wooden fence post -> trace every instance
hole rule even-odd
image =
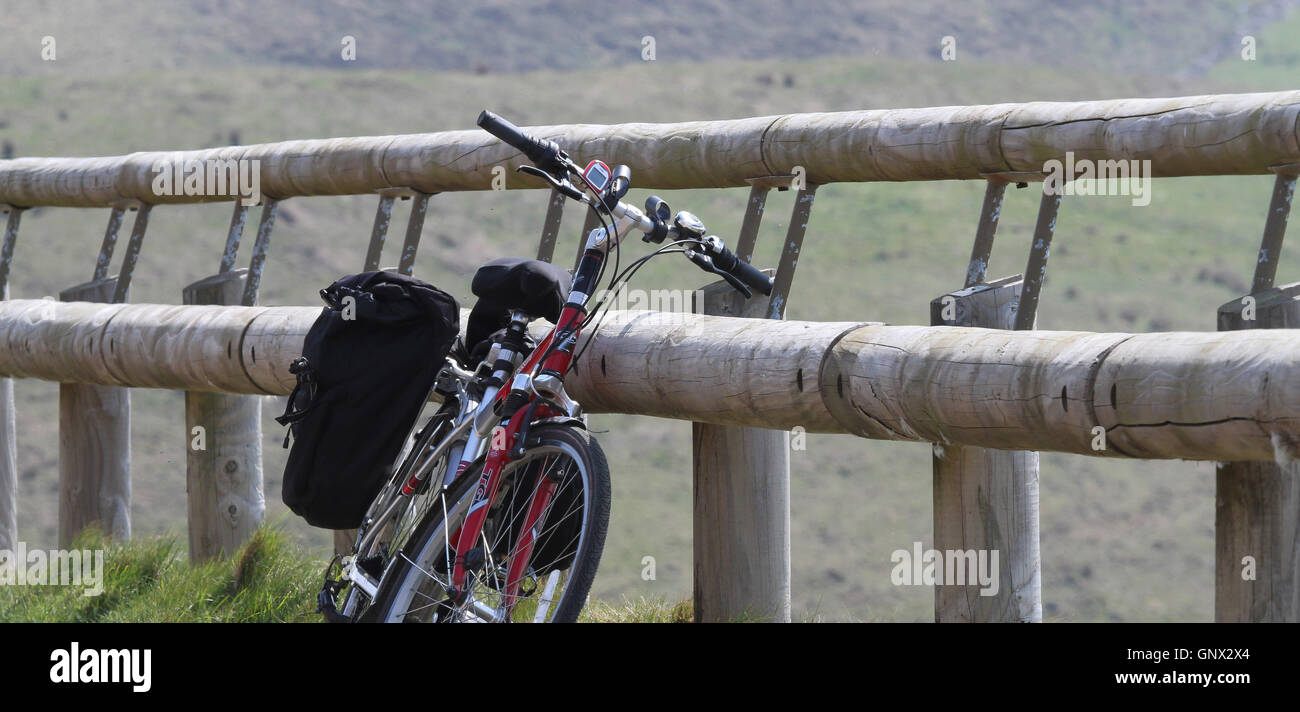
[[[125,387],[62,383],[59,387],[59,546],[67,547],[83,529],[94,525],[113,538],[129,540],[131,490],[130,465],[130,391]],[[118,277],[108,277],[63,290],[59,295],[60,301],[111,302],[117,286]],[[115,348],[111,342],[99,344],[101,348]]]
[[[1293,459],[1287,465],[1267,462],[1222,462],[1216,473],[1216,534],[1215,619],[1219,622],[1300,622],[1300,463]],[[1241,300],[1230,302],[1218,308],[1219,331],[1259,328],[1300,328],[1300,282],[1250,295],[1254,303],[1254,320]],[[1278,442],[1274,445],[1284,457],[1295,457],[1296,443]]]
[[[790,435],[788,431],[715,425],[693,422],[694,546],[694,616],[696,623],[739,620],[791,621],[790,465]],[[766,301],[759,292],[747,300],[725,281],[710,284],[695,294],[694,311],[708,315],[783,320],[797,263],[810,218],[817,186],[791,174],[749,178],[751,189],[735,253],[747,262],[753,253],[769,190],[798,188],[777,270],[764,272],[773,278],[772,292]]]
[[[1215,617],[1217,622],[1300,622],[1300,460],[1300,445],[1278,433],[1272,434],[1277,462],[1222,462],[1216,473],[1216,542]],[[1280,253],[1295,190],[1300,164],[1273,167],[1277,173],[1256,265],[1251,294],[1221,306],[1217,314],[1218,331],[1264,328],[1300,328],[1300,282],[1274,288]]]
[[[974,551],[992,557],[997,551],[996,590],[966,578],[966,585],[935,585],[935,622],[1038,622],[1042,620],[1039,535],[1039,453],[936,444],[933,459],[933,489],[934,549],[941,551]],[[932,325],[974,326],[1001,329],[1013,328],[1023,284],[1020,274],[943,295],[931,303]]]
[[[265,517],[262,459],[261,399],[257,397],[186,391],[185,398],[186,478],[190,559],[193,564],[233,553],[249,538]],[[249,271],[241,269],[221,273],[189,285],[183,289],[183,305],[239,305]],[[239,346],[235,343],[232,358],[239,359]]]
[[[67,547],[83,529],[93,525],[112,538],[130,539],[130,515],[131,490],[130,469],[130,390],[123,387],[60,383],[59,458],[60,490],[59,544]],[[63,290],[59,296],[61,301],[107,302],[122,303],[128,299],[131,280],[147,228],[152,206],[132,200],[114,204],[91,281]],[[107,273],[126,209],[137,211],[123,261],[117,277],[108,277]],[[100,342],[98,348],[114,350],[116,345],[110,337],[107,344]]]
[[[13,383],[12,379],[4,378],[0,380],[0,550],[13,550],[17,542],[17,476],[15,431],[16,425],[14,404]]]
[[[785,431],[697,423],[692,423],[694,492],[694,614],[697,622],[714,622],[740,619],[790,622],[791,616],[789,465],[789,433]],[[710,315],[763,318],[768,306],[760,296],[746,300],[724,281],[706,286],[696,294],[703,302],[695,309]]]
[[[13,550],[17,543],[17,497],[16,426],[12,378],[1,378],[0,383],[0,550]],[[0,300],[8,300],[8,277],[21,217],[21,209],[0,203],[0,214],[6,214],[3,242],[0,248]]]

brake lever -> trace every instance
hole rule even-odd
[[[752,298],[752,291],[746,284],[733,275],[717,267],[710,256],[701,252],[688,248],[685,253],[690,260],[704,270],[720,276],[747,299]]]
[[[517,172],[522,172],[542,178],[550,184],[555,190],[568,197],[580,202],[587,202],[583,193],[575,187],[566,179],[562,181],[551,174],[541,169],[531,165],[522,165],[517,168]]]

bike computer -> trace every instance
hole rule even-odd
[[[603,194],[608,186],[612,177],[612,173],[608,165],[599,160],[593,160],[588,164],[583,173],[584,179],[598,192]]]

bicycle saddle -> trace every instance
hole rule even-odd
[[[481,343],[495,332],[507,326],[509,310],[522,310],[532,317],[545,318],[555,324],[569,295],[571,276],[566,269],[539,260],[515,257],[494,259],[479,268],[472,280],[471,290],[479,299],[472,311],[466,328],[464,344],[467,352],[473,353]]]

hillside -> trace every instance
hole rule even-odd
[[[985,60],[974,50],[951,63],[907,51],[930,26],[908,21],[905,6],[859,41],[894,42],[888,27],[906,28],[898,49],[877,54],[839,48],[798,59],[755,59],[778,30],[770,26],[732,49],[695,49],[672,63],[664,40],[657,60],[595,70],[608,54],[521,74],[532,39],[549,31],[497,33],[512,40],[486,75],[412,55],[383,64],[340,66],[304,60],[303,39],[334,32],[322,21],[301,25],[297,43],[271,39],[295,18],[280,15],[234,54],[236,30],[254,23],[253,4],[230,2],[231,17],[212,12],[200,39],[182,11],[153,13],[136,36],[155,38],[151,49],[117,61],[80,59],[62,39],[56,68],[15,65],[13,32],[41,32],[28,4],[7,8],[0,69],[0,137],[23,155],[104,155],[147,149],[184,148],[293,138],[414,132],[469,127],[484,106],[526,123],[662,121],[847,109],[1294,89],[1300,21],[1294,15],[1259,32],[1259,61],[1222,58],[1195,75],[1173,72],[1185,63],[1165,56],[1204,50],[1200,40],[1230,31],[1235,3],[1205,3],[1195,21],[1165,18],[1158,3],[1126,3],[1123,10],[1159,24],[1087,23],[1117,11],[1106,2],[1088,6],[1073,22],[1079,36],[1105,37],[1097,46],[1133,49],[1080,65],[1052,59],[1030,69],[1022,61],[1044,45],[1024,39],[991,44]],[[1040,311],[1041,328],[1125,331],[1212,330],[1216,306],[1240,295],[1250,274],[1270,187],[1267,177],[1161,180],[1150,206],[1138,209],[1119,198],[1094,198],[1063,204],[1050,276]],[[1127,462],[1047,454],[1042,459],[1043,592],[1048,616],[1060,620],[1207,620],[1212,616],[1214,469],[1207,464]],[[933,606],[930,590],[889,585],[889,552],[930,538],[930,449],[923,445],[815,435],[792,459],[795,617],[925,621]],[[927,323],[929,298],[961,281],[983,187],[972,183],[828,185],[819,191],[788,315],[796,319],[878,319],[896,323]],[[596,418],[614,475],[615,499],[610,539],[594,592],[598,600],[680,600],[691,593],[689,425],[626,415]],[[485,259],[532,251],[546,202],[541,192],[439,195],[431,203],[416,274],[468,299],[468,276]],[[267,304],[315,304],[317,289],[361,266],[375,202],[372,198],[288,200],[276,228],[262,293]],[[138,533],[183,532],[185,494],[179,393],[134,391],[134,521]],[[132,287],[134,301],[178,302],[181,287],[215,270],[229,209],[220,205],[156,209]],[[12,277],[12,297],[39,297],[88,279],[107,215],[100,211],[37,209],[25,215]],[[53,546],[57,504],[57,385],[18,381],[21,535],[34,546]],[[265,399],[267,509],[300,543],[322,553],[329,539],[287,515],[279,500],[281,399]],[[1010,192],[990,277],[1021,271],[1038,196]],[[663,194],[672,205],[697,211],[720,236],[736,234],[746,192],[728,190]],[[105,1],[63,22],[105,29],[104,53],[126,36],[127,6]],[[790,205],[790,194],[773,194],[755,262],[773,265]],[[643,271],[645,288],[699,286],[699,276],[668,260]],[[827,23],[852,24],[830,11],[805,18],[825,36]],[[372,11],[342,2],[313,4],[319,14]],[[642,556],[656,556],[658,581],[641,581]],[[961,20],[962,38],[1003,15]],[[579,225],[569,217],[561,255],[571,255]],[[1063,17],[1065,4],[1039,3],[1035,17]],[[1300,274],[1294,249],[1283,260],[1281,280]],[[408,31],[436,37],[443,23],[419,22]],[[715,27],[743,27],[733,14],[716,18]],[[621,99],[610,87],[635,87],[636,100]],[[455,21],[463,37],[476,20]],[[769,26],[784,16],[755,14]],[[373,23],[399,33],[390,18]]]
[[[594,7],[579,0],[393,0],[365,3],[337,0],[57,0],[37,3],[7,0],[0,11],[0,76],[48,76],[69,72],[84,76],[208,68],[235,71],[253,67],[407,69],[521,73],[541,69],[593,69],[641,62],[644,37],[654,37],[656,61],[678,63],[721,60],[802,60],[829,55],[914,61],[938,60],[942,37],[955,37],[959,60],[1098,71],[1201,75],[1220,60],[1239,52],[1241,36],[1258,32],[1300,5],[1296,0],[1192,0],[1181,2],[981,0],[924,2],[897,0],[804,3],[743,0],[631,0]],[[41,61],[44,37],[54,37],[57,62]],[[342,58],[343,37],[355,38],[355,60]]]

